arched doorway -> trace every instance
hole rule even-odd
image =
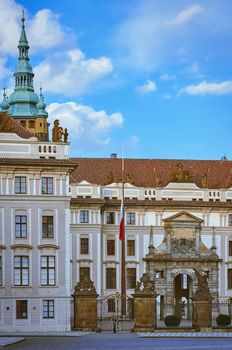
[[[191,307],[192,285],[192,278],[186,273],[182,273],[177,275],[174,279],[174,290],[175,310],[175,314],[181,319],[189,320],[192,317],[191,312]]]

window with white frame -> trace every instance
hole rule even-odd
[[[232,214],[228,214],[228,225],[231,226],[232,226]]]
[[[107,255],[114,256],[115,254],[115,240],[113,239],[107,239]]]
[[[24,176],[15,176],[15,194],[26,194],[26,177]]]
[[[53,178],[51,177],[42,177],[42,194],[53,194]]]
[[[87,210],[80,210],[80,223],[89,223],[89,211]]]
[[[136,268],[127,268],[126,271],[126,275],[127,289],[134,289],[136,285]]]
[[[135,225],[135,213],[133,212],[127,212],[126,215],[126,224],[129,225]]]
[[[27,256],[15,256],[14,259],[14,285],[17,286],[29,286],[29,257]]]
[[[106,289],[116,289],[116,268],[106,268]]]
[[[15,237],[18,238],[27,238],[27,216],[25,215],[15,215]]]
[[[54,229],[53,220],[53,216],[49,216],[43,215],[42,218],[42,238],[53,238],[54,236]]]
[[[228,255],[231,256],[232,256],[232,240],[229,240],[228,243]]]
[[[79,277],[80,275],[79,281],[82,282],[83,282],[86,277],[89,278],[90,278],[90,267],[85,267],[81,266],[79,269]]]
[[[28,318],[27,301],[28,300],[16,300],[16,319],[26,319]]]
[[[106,224],[115,224],[115,212],[106,212]]]
[[[55,286],[55,256],[42,256],[41,259],[41,285],[44,286]]]
[[[53,300],[47,299],[49,300],[43,300],[43,318],[48,319],[53,319],[54,317],[54,300]]]
[[[135,239],[128,239],[127,242],[127,256],[135,256]]]
[[[83,255],[88,255],[89,253],[89,239],[86,237],[81,237],[80,240],[80,253]]]

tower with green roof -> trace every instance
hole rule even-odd
[[[41,89],[39,97],[34,91],[33,80],[34,75],[31,64],[29,62],[29,47],[25,30],[25,18],[23,12],[21,17],[22,24],[21,33],[18,46],[19,52],[18,63],[17,63],[14,75],[15,79],[15,86],[14,91],[7,100],[5,91],[4,89],[3,101],[1,105],[2,110],[6,111],[15,119],[16,119],[26,128],[41,140],[48,141],[48,123],[47,121],[48,115],[45,109],[47,105],[44,103],[44,99]]]

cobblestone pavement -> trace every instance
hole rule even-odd
[[[53,350],[118,350],[232,350],[232,338],[153,338],[143,338],[139,337],[135,334],[126,333],[120,333],[116,334],[112,333],[106,333],[98,334],[92,333],[82,337],[27,337],[22,343],[18,343],[10,346],[10,350],[42,350],[46,349]]]

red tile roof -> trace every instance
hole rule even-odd
[[[33,136],[33,135],[30,131],[25,128],[16,120],[10,116],[5,112],[0,112],[0,133],[15,133],[22,138],[29,138]]]
[[[232,187],[232,161],[224,160],[179,160],[157,159],[125,159],[125,181],[130,182],[139,187],[164,187],[170,182],[193,182],[199,187],[203,187],[216,189]],[[121,182],[121,159],[103,158],[71,158],[73,162],[77,162],[78,166],[72,173],[71,182],[73,183],[85,180],[93,184],[105,185],[114,182]]]

